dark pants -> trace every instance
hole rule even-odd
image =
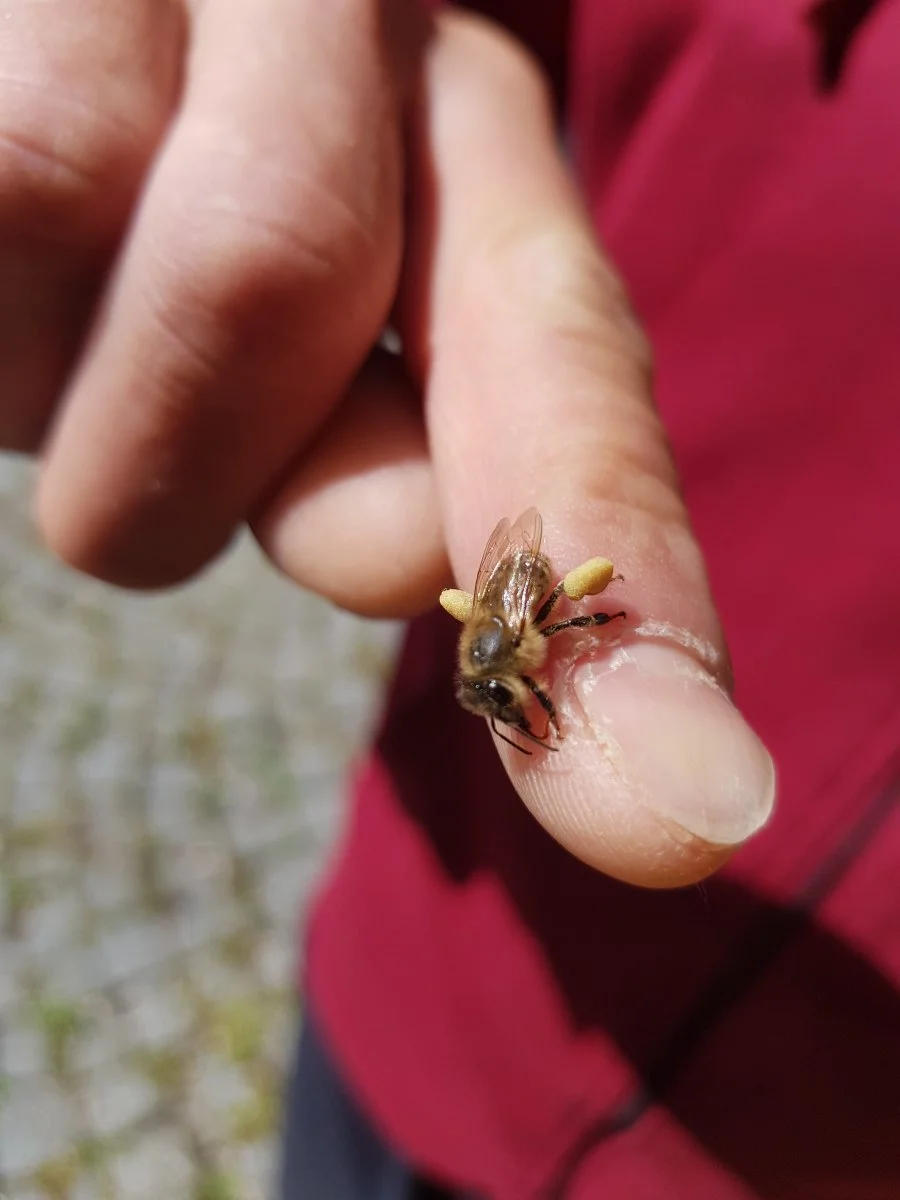
[[[286,1098],[285,1131],[280,1200],[464,1200],[463,1194],[447,1190],[418,1176],[376,1132],[336,1071],[314,1021],[306,1011],[296,1065]]]

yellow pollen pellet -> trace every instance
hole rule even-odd
[[[466,622],[471,617],[473,606],[473,597],[471,593],[458,589],[446,589],[441,593],[439,601],[443,609],[460,622]]]
[[[597,557],[589,560],[580,566],[568,572],[563,581],[563,589],[567,597],[574,601],[579,601],[586,596],[599,594],[607,587],[614,575],[614,567],[612,562],[602,557]]]

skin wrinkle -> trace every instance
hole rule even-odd
[[[141,156],[138,150],[128,153],[105,146],[92,164],[72,152],[63,152],[58,140],[51,146],[39,135],[0,126],[0,214],[5,238],[14,233],[39,238],[42,243],[69,251],[77,241],[77,254],[86,257],[95,242],[97,249],[105,248],[120,229],[128,201],[137,182]]]
[[[203,323],[209,328],[198,336],[197,326],[199,314],[190,302],[179,306],[161,287],[145,290],[144,303],[149,327],[157,329],[173,353],[166,353],[162,387],[155,389],[154,403],[145,407],[144,429],[157,429],[166,437],[174,415],[179,413],[183,406],[182,401],[172,399],[181,395],[182,387],[172,387],[176,381],[189,385],[199,379],[212,379],[219,368],[222,352],[218,344],[223,336],[216,337],[214,331],[215,321],[207,316]],[[153,377],[152,373],[146,377],[145,386]]]
[[[347,188],[356,200],[367,201],[379,190],[372,185],[388,156],[371,136],[373,128],[397,134],[396,124],[401,95],[413,70],[414,55],[405,44],[416,41],[415,35],[405,29],[396,62],[384,28],[391,15],[384,13],[385,0],[331,0],[329,7],[334,15],[327,22],[319,15],[305,19],[315,30],[312,54],[306,42],[285,38],[275,22],[267,39],[265,29],[255,28],[248,48],[244,40],[226,36],[225,54],[241,53],[243,60],[239,94],[231,94],[219,76],[210,104],[201,86],[213,73],[199,52],[206,47],[206,12],[210,8],[209,26],[216,23],[219,13],[205,4],[188,4],[197,55],[192,56],[188,74],[200,82],[192,90],[190,113],[206,110],[205,120],[215,121],[221,108],[249,119],[247,133],[251,145],[266,147],[265,157],[275,160],[283,156],[283,144],[277,136],[266,144],[271,124],[265,111],[254,111],[257,95],[267,92],[272,75],[305,74],[311,67],[316,76],[316,102],[313,114],[290,135],[303,144],[306,157],[352,170],[358,175],[361,162],[367,170]],[[345,69],[328,75],[317,69],[321,59],[353,64],[355,88],[347,88]],[[417,4],[407,4],[408,20],[418,28],[424,23]],[[294,7],[299,15],[315,7],[310,0],[303,0]],[[235,130],[226,127],[224,142],[235,136]],[[372,215],[379,210],[381,199],[374,199]],[[252,49],[256,60],[249,64],[246,55]],[[252,14],[252,2],[243,7]]]
[[[326,245],[292,220],[248,206],[244,199],[226,189],[208,192],[193,214],[192,227],[202,226],[203,232],[198,240],[205,249],[198,256],[202,263],[211,262],[210,281],[201,277],[202,289],[215,292],[217,284],[215,266],[217,245],[241,247],[236,267],[229,262],[229,269],[221,273],[221,290],[229,293],[232,287],[226,285],[231,274],[237,279],[262,278],[264,289],[267,276],[288,278],[292,276],[330,280],[355,277],[361,269],[341,238],[325,239]],[[377,255],[374,242],[366,237],[365,248],[375,261]],[[213,228],[220,220],[225,234]],[[278,264],[277,269],[269,272],[269,263]],[[233,226],[235,234],[228,234],[229,226]]]
[[[579,407],[584,407],[586,428],[596,426],[598,410],[609,412],[609,429],[621,429],[624,424],[618,414],[630,413],[627,429],[614,440],[608,438],[599,446],[595,440],[584,446],[565,438],[554,450],[549,449],[546,428],[536,420],[533,435],[535,447],[531,454],[522,452],[521,441],[529,436],[526,425],[516,444],[517,456],[541,462],[544,472],[562,478],[576,474],[589,495],[629,492],[635,494],[634,507],[645,511],[649,519],[665,520],[671,515],[684,519],[677,477],[657,415],[648,408],[635,413],[632,396],[633,382],[627,385],[608,380],[607,363],[580,362],[567,365],[568,372],[583,373],[587,382],[582,390],[576,384],[568,390],[568,420],[577,424]],[[433,370],[439,371],[442,357],[452,357],[462,344],[469,344],[469,370],[474,373],[480,357],[477,339],[473,347],[470,333],[463,327],[457,336],[433,347]],[[518,336],[530,359],[545,357],[552,362],[561,361],[552,344],[555,334],[540,327]],[[522,419],[527,422],[531,410],[542,408],[541,402],[527,401],[527,392],[523,394]],[[565,362],[572,356],[566,350],[560,359]],[[489,311],[485,324],[491,325],[493,318]],[[507,313],[496,318],[509,321]],[[464,303],[461,311],[469,311]]]
[[[536,280],[535,257],[542,262],[549,250],[546,244],[536,256],[532,247],[512,244],[501,253],[478,252],[457,269],[458,279],[447,287],[460,297],[457,309],[462,326],[455,335],[463,343],[471,339],[470,314],[478,311],[482,330],[496,322],[511,330],[535,358],[544,352],[549,361],[563,361],[571,372],[582,368],[590,377],[594,397],[601,386],[612,395],[622,391],[633,405],[635,396],[644,397],[649,390],[652,363],[642,336],[632,344],[634,323],[630,311],[626,329],[618,317],[619,304],[607,301],[591,276],[590,265],[569,265],[561,282],[558,265],[550,282]],[[567,254],[584,239],[545,235],[542,240],[556,253]],[[453,325],[443,327],[442,338],[454,338]],[[648,398],[647,407],[656,415]],[[588,249],[578,251],[584,258]]]
[[[33,112],[34,95],[43,96],[52,102],[53,107],[63,110],[63,114],[77,113],[86,118],[85,124],[88,129],[103,126],[121,136],[122,144],[132,147],[153,137],[158,125],[158,121],[142,121],[127,118],[121,110],[108,110],[50,82],[0,71],[0,95],[7,88],[31,93],[28,99],[29,109]],[[57,132],[63,124],[60,113],[55,113],[53,120],[53,131]],[[149,113],[154,107],[145,103],[133,106],[137,112]],[[3,111],[9,113],[9,105],[3,105]],[[130,96],[130,91],[122,94]]]
[[[160,215],[160,234],[153,255],[163,274],[177,287],[200,303],[215,301],[217,292],[236,297],[268,287],[292,291],[291,280],[300,279],[325,280],[332,286],[357,277],[367,279],[367,289],[372,287],[371,277],[382,258],[378,245],[363,235],[356,219],[352,223],[353,239],[345,239],[344,230],[337,233],[330,219],[325,219],[315,236],[310,233],[311,222],[298,223],[276,215],[285,205],[273,206],[271,214],[248,206],[246,197],[234,195],[226,187],[195,199],[185,220],[185,195],[179,197],[178,208]],[[333,204],[338,223],[351,212]],[[294,197],[290,208],[303,211],[303,197]],[[194,271],[184,272],[184,262],[194,263]]]
[[[204,285],[202,271],[198,285],[197,272],[182,274],[185,256],[190,259],[190,250],[180,255],[174,248],[179,241],[174,237],[160,242],[165,248],[157,258],[161,271],[171,277],[171,285],[164,282],[145,294],[148,314],[183,356],[189,378],[213,379],[237,334],[236,328],[246,323],[243,314],[227,311],[229,307],[237,307],[239,297],[232,301],[227,298],[230,287],[221,289],[227,295],[216,297],[216,284]],[[260,282],[251,288],[247,271],[229,266],[228,277],[243,281],[247,293],[242,306],[247,309],[247,321],[255,320],[259,310],[259,293],[268,291],[281,307],[296,303],[289,280],[304,267],[299,266],[279,277],[285,269],[284,256],[268,245],[263,252],[243,250],[251,259],[258,254]],[[172,405],[165,405],[165,393],[159,395],[152,416],[154,425],[164,428],[172,423]],[[319,255],[314,261],[317,269],[327,276],[331,266],[330,257]],[[182,288],[189,293],[180,303],[166,290],[169,286]],[[223,399],[232,393],[225,391],[216,397],[217,412],[224,411]],[[239,416],[243,406],[238,396],[232,396],[235,417]],[[171,391],[172,362],[167,361],[166,389]],[[208,250],[204,256],[212,262],[211,273],[215,273],[215,257]],[[267,279],[268,263],[276,264],[271,279]],[[307,250],[304,245],[296,250],[301,256]],[[225,309],[224,314],[215,310],[218,303]],[[262,237],[267,238],[269,230],[263,228]],[[256,298],[252,306],[248,303],[255,293]]]
[[[582,362],[591,364],[594,374],[594,390],[600,382],[612,397],[618,393],[627,394],[633,405],[634,397],[646,397],[646,408],[655,415],[650,393],[652,364],[643,339],[634,340],[635,323],[625,306],[600,294],[593,280],[584,278],[569,283],[568,288],[558,285],[544,312],[537,312],[531,302],[521,304],[522,312],[511,312],[508,319],[522,331],[522,338],[537,336],[546,341],[548,355],[562,355],[562,361],[567,361],[574,350],[571,365],[573,369]],[[502,297],[503,302],[515,308],[517,298],[513,289]]]
[[[543,425],[529,414],[529,407],[523,403],[522,425],[514,449],[517,461],[527,461],[546,478],[576,481],[582,505],[616,508],[639,517],[642,522],[683,527],[685,519],[684,510],[662,436],[658,434],[659,422],[648,414],[648,427],[644,435],[629,428],[626,435],[608,439],[599,445],[596,438],[585,444],[549,437]],[[597,388],[595,383],[593,405],[588,404],[591,426],[597,423]],[[622,426],[621,420],[611,419],[612,429]],[[453,347],[442,347],[441,353],[450,353]],[[436,361],[433,369],[440,370],[440,364]],[[471,438],[459,438],[463,444]]]
[[[57,146],[50,148],[36,135],[31,136],[22,131],[0,128],[0,150],[2,154],[2,170],[0,174],[6,192],[14,191],[9,178],[23,175],[14,164],[16,158],[23,159],[37,170],[28,170],[27,175],[36,175],[36,182],[28,191],[35,192],[39,180],[54,191],[62,191],[77,195],[87,194],[89,200],[108,169],[97,167],[91,170],[60,154]],[[13,165],[9,162],[8,151],[13,152]]]
[[[107,25],[98,30],[92,74],[86,79],[83,64],[59,52],[61,43],[55,28],[46,41],[36,40],[18,56],[13,69],[0,70],[0,85],[3,145],[32,154],[42,172],[41,160],[49,164],[52,186],[64,185],[93,197],[101,184],[111,194],[127,199],[176,99],[180,84],[179,46],[183,37],[181,6],[154,0],[152,39],[149,35],[149,6],[145,5],[143,21],[149,36],[138,39],[130,26],[122,32],[121,45],[110,46]],[[25,15],[20,27],[5,31],[12,45],[13,37],[26,38],[47,17],[43,12],[36,18]],[[93,224],[109,218],[108,193],[84,219]],[[123,55],[129,60],[127,83],[123,83],[121,67]],[[21,73],[23,61],[30,61],[33,78]],[[74,233],[70,218],[64,228],[70,242]],[[168,19],[159,20],[159,9],[165,4]],[[101,6],[104,22],[109,18],[110,6]],[[64,170],[69,180],[52,179]],[[12,190],[7,180],[3,191],[10,197]],[[16,103],[16,93],[22,93],[22,103]]]
[[[624,518],[621,523],[623,528],[631,528],[636,523],[652,523],[664,531],[669,527],[676,527],[680,533],[684,529],[685,511],[680,497],[665,480],[659,479],[659,473],[648,466],[640,465],[635,457],[628,466],[629,454],[605,445],[601,451],[585,455],[589,460],[579,477],[583,482],[583,494],[590,504],[622,514]]]
[[[285,190],[286,198],[275,203],[268,201],[274,215],[270,218],[275,223],[275,213],[314,213],[325,229],[341,231],[341,237],[332,236],[337,244],[346,236],[352,243],[361,242],[376,260],[382,249],[381,231],[375,229],[374,214],[384,211],[383,194],[390,194],[391,189],[383,183],[384,170],[380,162],[374,175],[382,177],[380,187],[358,187],[353,190],[353,200],[360,202],[359,207],[351,201],[344,188],[335,187],[333,180],[326,178],[332,170],[333,149],[316,149],[305,169],[288,169],[284,158],[272,158],[259,138],[249,135],[241,142],[234,131],[209,118],[192,117],[189,125],[184,125],[182,152],[186,161],[207,158],[219,164],[229,159],[234,160],[234,189],[243,188],[247,193],[247,180],[252,178],[252,194],[270,196],[273,188],[265,186],[268,181],[277,188]],[[245,211],[245,194],[234,198],[234,211]],[[370,198],[373,213],[362,212],[361,200]],[[280,148],[277,143],[270,148],[276,155]],[[294,221],[295,237],[300,222]],[[283,223],[287,229],[291,225],[286,218]],[[196,147],[192,153],[191,146],[195,139]],[[307,216],[301,224],[310,223]]]

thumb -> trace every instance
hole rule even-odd
[[[647,348],[558,154],[547,94],[537,70],[515,43],[480,20],[447,16],[428,57],[420,184],[441,202],[412,206],[429,214],[410,230],[409,302],[403,331],[427,386],[426,417],[451,562],[460,587],[471,589],[486,539],[497,522],[535,504],[544,518],[544,549],[558,578],[593,555],[610,558],[625,581],[612,583],[600,602],[560,603],[555,620],[601,608],[628,614],[605,628],[564,631],[554,638],[541,683],[555,703],[564,738],[556,754],[534,746],[530,758],[498,740],[497,746],[519,795],[546,829],[580,859],[620,878],[657,887],[686,883],[707,875],[767,820],[774,800],[773,761],[729,699],[730,678],[725,644],[651,394]]]

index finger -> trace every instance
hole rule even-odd
[[[426,320],[406,331],[428,380],[427,421],[452,564],[460,586],[470,589],[486,537],[498,519],[536,505],[544,517],[544,546],[558,577],[588,558],[606,555],[626,579],[610,586],[610,609],[628,611],[624,629],[563,633],[545,675],[565,736],[557,754],[536,749],[531,758],[497,742],[512,782],[539,822],[578,857],[615,876],[653,886],[686,883],[708,874],[767,821],[775,794],[771,758],[731,701],[727,652],[662,427],[651,399],[649,355],[616,276],[603,256],[557,150],[549,106],[537,70],[509,40],[481,24],[449,18],[427,65],[429,105],[424,143],[439,205],[413,236],[422,278],[431,278]],[[582,603],[563,615],[593,611]],[[433,246],[428,272],[421,266]]]

